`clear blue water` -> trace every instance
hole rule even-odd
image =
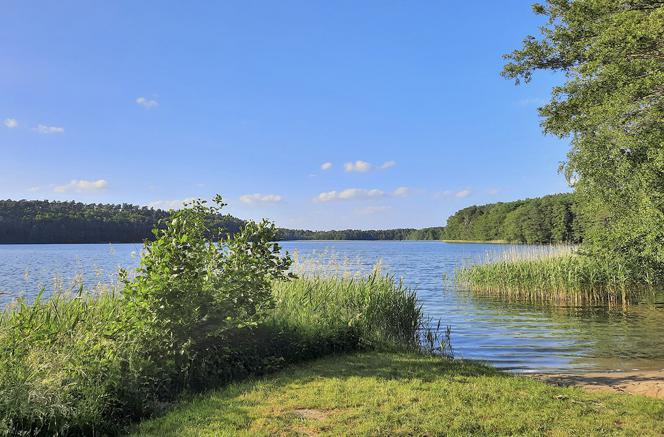
[[[564,371],[642,369],[664,369],[664,296],[658,296],[646,303],[631,305],[625,308],[558,306],[509,302],[493,297],[475,295],[467,290],[457,289],[449,279],[457,266],[482,260],[506,250],[515,250],[512,246],[481,244],[450,244],[438,242],[417,242],[303,241],[282,243],[283,248],[300,256],[326,260],[334,257],[341,265],[347,260],[349,269],[369,271],[378,262],[382,262],[382,270],[403,278],[406,284],[415,288],[425,311],[434,321],[440,319],[443,325],[451,325],[453,348],[457,357],[485,360],[499,367],[520,371]],[[0,245],[0,306],[18,296],[33,297],[42,286],[48,291],[58,284],[68,287],[80,283],[90,286],[112,282],[119,267],[134,268],[138,264],[141,245],[135,244],[95,245]],[[516,250],[529,249],[520,245]]]

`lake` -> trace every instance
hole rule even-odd
[[[451,325],[452,343],[456,357],[485,360],[498,367],[519,371],[566,371],[652,369],[664,369],[664,295],[657,295],[650,301],[625,307],[610,308],[605,306],[582,307],[508,302],[490,296],[480,296],[454,286],[450,279],[458,266],[483,260],[507,250],[538,250],[534,247],[484,244],[453,244],[438,242],[400,241],[298,241],[281,243],[283,248],[305,258],[311,258],[352,271],[370,271],[377,262],[381,262],[381,270],[403,278],[405,283],[415,289],[426,313],[434,320],[440,319],[443,325]],[[131,269],[138,266],[141,244],[93,244],[89,245],[0,245],[0,307],[17,296],[34,297],[40,288],[67,287],[80,283],[90,286],[112,282],[119,267]]]

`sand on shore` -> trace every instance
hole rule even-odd
[[[664,399],[664,369],[658,370],[602,372],[593,372],[574,374],[541,374],[543,373],[532,374],[532,376],[550,384],[561,386],[567,386],[578,387],[590,391],[606,391],[621,392],[652,397],[660,399]]]

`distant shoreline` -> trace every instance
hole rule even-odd
[[[446,243],[462,243],[467,244],[465,243],[478,244],[524,244],[522,243],[512,242],[505,240],[452,240],[442,239],[444,240],[439,240]]]

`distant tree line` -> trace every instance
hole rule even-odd
[[[433,227],[420,229],[408,228],[380,230],[342,230],[316,231],[296,229],[278,229],[278,240],[464,240],[504,240],[522,243],[579,243],[583,236],[582,227],[575,211],[575,202],[572,194],[558,194],[539,198],[469,207],[457,212],[449,218],[446,227]],[[76,202],[14,200],[0,200],[0,244],[21,243],[117,243],[140,242],[152,238],[152,230],[161,220],[169,215],[167,211],[128,204],[87,204]],[[246,222],[230,215],[217,215],[209,218],[211,229],[233,234],[241,229]]]
[[[443,231],[443,239],[452,240],[476,240],[480,241],[501,240],[520,243],[539,244],[566,243],[580,243],[583,239],[583,227],[576,211],[576,204],[574,194],[568,193],[510,202],[502,202],[484,205],[467,207],[457,212],[448,219],[447,224]]]
[[[0,200],[0,243],[6,244],[13,243],[104,243],[111,242],[118,243],[141,242],[152,237],[152,229],[164,218],[169,215],[167,211],[128,204],[87,204],[75,202],[40,201],[26,200]],[[209,218],[214,229],[222,229],[231,233],[237,232],[243,225],[243,221],[229,215],[221,215]]]
[[[169,215],[167,211],[128,204],[88,204],[73,202],[18,200],[0,200],[0,244],[23,243],[119,243],[140,242],[153,237],[152,230],[161,220]],[[442,228],[412,229],[373,230],[345,230],[319,231],[279,229],[278,240],[385,240],[440,239]],[[233,234],[241,229],[245,222],[230,215],[217,215],[209,218],[211,229]]]
[[[400,229],[374,230],[356,230],[352,229],[342,230],[320,231],[280,229],[278,235],[279,240],[435,240],[440,239],[442,228],[427,228],[423,229],[404,228]]]

